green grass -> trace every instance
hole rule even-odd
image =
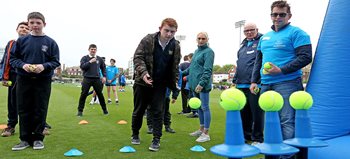
[[[131,145],[130,141],[131,129],[131,116],[133,108],[133,102],[132,89],[128,86],[126,92],[118,92],[120,102],[118,106],[111,104],[107,104],[110,114],[107,116],[102,115],[102,111],[99,105],[90,106],[88,103],[92,97],[88,97],[83,117],[76,117],[79,96],[81,88],[71,84],[53,84],[47,121],[52,127],[51,134],[45,138],[45,149],[35,151],[29,148],[25,150],[16,152],[11,151],[11,147],[19,142],[19,133],[17,125],[15,135],[7,138],[0,137],[0,159],[56,159],[65,158],[63,154],[72,148],[77,148],[85,154],[78,158],[100,159],[119,158],[136,159],[216,159],[221,159],[225,158],[214,155],[210,151],[210,147],[224,142],[225,128],[225,112],[218,104],[220,91],[216,90],[211,92],[210,105],[212,115],[212,119],[210,131],[211,141],[206,143],[200,144],[208,150],[204,152],[194,152],[190,151],[191,147],[198,144],[195,139],[187,134],[199,128],[199,122],[198,118],[187,118],[183,115],[176,114],[181,111],[181,98],[180,96],[175,104],[171,104],[170,108],[172,115],[172,128],[176,130],[175,134],[166,133],[163,129],[163,135],[161,141],[161,148],[159,152],[150,152],[148,149],[152,139],[152,135],[146,134],[146,121],[144,120],[143,126],[140,131],[141,145]],[[4,87],[0,87],[0,124],[6,124],[7,118],[7,89]],[[120,153],[119,149],[128,144],[136,149],[136,153]],[[129,123],[125,125],[119,125],[115,123],[120,120],[125,120]],[[90,123],[86,125],[79,125],[78,122],[84,119]],[[252,159],[261,157],[262,155],[250,158]],[[106,89],[104,89],[106,97]]]

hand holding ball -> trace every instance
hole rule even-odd
[[[198,109],[201,105],[201,100],[199,98],[195,97],[194,97],[190,99],[189,102],[189,106],[193,109]]]
[[[294,109],[298,110],[302,109],[306,110],[310,108],[313,104],[313,100],[312,96],[308,93],[304,91],[299,91],[292,93],[289,99],[290,104]]]
[[[272,67],[270,62],[266,62],[263,66],[264,67],[263,70],[263,74],[268,74],[270,73],[265,70],[270,70]]]
[[[278,93],[274,91],[267,91],[260,95],[259,101],[258,102],[261,108],[265,111],[278,111],[283,107],[284,101],[282,96]]]
[[[234,88],[230,88],[222,92],[222,93],[220,96],[220,103],[221,107],[228,111],[230,110],[234,111],[235,110],[240,110],[245,106],[246,102],[246,98],[243,92],[238,89]]]

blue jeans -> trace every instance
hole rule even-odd
[[[261,94],[267,91],[272,90],[277,92],[281,94],[283,98],[284,102],[284,104],[282,108],[279,112],[280,119],[282,132],[283,140],[294,138],[295,124],[295,111],[291,106],[289,102],[289,98],[290,96],[293,92],[303,90],[303,86],[302,83],[301,78],[297,78],[297,79],[270,84],[262,84],[261,87]]]
[[[200,126],[204,126],[204,129],[209,130],[211,119],[211,115],[209,107],[209,92],[203,93],[205,92],[200,92],[199,94],[194,92],[193,95],[194,97],[198,97],[201,101],[201,106],[198,110],[198,113],[200,122]]]

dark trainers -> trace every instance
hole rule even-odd
[[[148,127],[147,132],[147,134],[152,134],[153,132],[153,128],[152,127]]]
[[[110,104],[112,103],[111,99],[108,99],[107,103]]]
[[[151,145],[149,146],[149,150],[152,151],[159,151],[160,145],[160,139],[153,139]]]
[[[107,110],[103,110],[103,114],[106,115],[110,114],[109,113]]]
[[[8,128],[5,128],[3,132],[1,134],[2,137],[8,137],[14,135],[15,131],[15,129],[10,127],[6,127]]]
[[[35,141],[34,141],[33,145],[33,149],[36,150],[40,150],[44,148],[44,145],[43,141],[37,140]]]
[[[13,151],[18,151],[23,150],[30,146],[28,142],[26,141],[21,141],[21,142],[13,147],[12,148]]]
[[[83,112],[82,111],[78,111],[77,116],[82,117],[83,116]]]
[[[169,127],[165,127],[165,131],[171,133],[175,133],[175,129],[174,131],[173,129]]]
[[[137,136],[133,136],[131,139],[131,143],[134,145],[140,145],[140,138]]]
[[[115,101],[118,106],[119,102],[119,101],[117,100]]]

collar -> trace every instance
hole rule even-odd
[[[287,24],[281,27],[278,31],[279,31],[290,25],[290,22],[287,23]],[[271,29],[274,30],[276,32],[274,24],[273,26],[272,24]]]
[[[91,58],[95,57],[97,56],[92,56],[89,54],[87,55]]]

